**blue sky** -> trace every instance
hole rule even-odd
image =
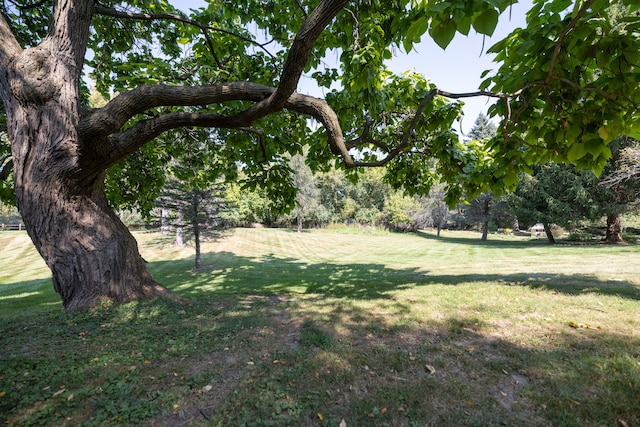
[[[531,0],[525,0],[515,4],[502,15],[494,35],[485,39],[483,52],[483,36],[475,33],[472,28],[468,36],[457,34],[446,50],[441,49],[427,35],[423,36],[421,43],[415,46],[414,50],[408,55],[402,49],[397,49],[389,65],[394,72],[399,73],[409,70],[415,71],[423,75],[433,82],[438,88],[450,92],[459,93],[476,91],[481,81],[480,76],[484,70],[498,68],[492,61],[492,57],[484,53],[488,48],[511,32],[515,28],[525,26],[525,15],[531,6]],[[465,98],[464,117],[461,127],[463,132],[468,132],[480,113],[486,113],[490,100],[481,96],[480,98]],[[322,92],[310,83],[309,79],[302,78],[298,90],[303,93],[322,97]],[[182,0],[178,3],[180,8],[186,11],[191,8],[195,9],[206,6],[206,0]]]

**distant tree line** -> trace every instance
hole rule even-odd
[[[386,174],[383,168],[368,168],[356,175],[336,168],[313,174],[304,153],[290,157],[288,173],[297,191],[294,207],[284,214],[281,207],[274,206],[268,191],[258,186],[247,186],[240,167],[225,177],[219,176],[219,170],[211,167],[200,155],[207,145],[180,142],[186,138],[197,139],[207,138],[206,134],[173,134],[177,150],[189,146],[192,153],[181,153],[181,161],[169,161],[169,172],[161,192],[155,195],[141,194],[138,206],[148,206],[146,215],[132,215],[130,211],[121,211],[124,222],[160,226],[164,234],[174,233],[176,245],[183,245],[185,232],[194,240],[196,251],[196,269],[199,265],[200,230],[212,230],[236,227],[265,226],[270,227],[317,228],[335,224],[383,228],[399,232],[412,232],[423,228],[448,229],[477,230],[485,241],[491,232],[522,231],[540,223],[550,243],[554,243],[559,228],[569,230],[575,239],[592,238],[583,227],[600,222],[604,228],[604,240],[609,243],[623,242],[621,214],[637,210],[640,197],[640,141],[622,136],[610,143],[611,157],[600,177],[593,172],[551,162],[531,166],[531,173],[520,175],[516,191],[504,194],[483,193],[470,201],[451,206],[445,203],[446,186],[434,181],[428,196],[411,196],[393,188],[385,179]],[[480,115],[467,136],[466,143],[490,138],[497,130],[485,115]],[[14,207],[0,205],[0,219],[12,221],[21,219]],[[111,189],[113,197],[136,188]],[[151,168],[146,175],[153,180]]]
[[[575,167],[551,162],[533,165],[529,174],[521,174],[517,188],[514,192],[497,196],[491,192],[483,193],[474,199],[451,207],[445,203],[446,187],[436,181],[427,196],[410,196],[392,188],[385,180],[385,170],[370,168],[357,175],[350,175],[340,168],[313,174],[303,153],[292,156],[289,162],[291,178],[298,191],[293,208],[287,214],[273,208],[269,197],[259,188],[242,188],[241,171],[237,182],[225,183],[219,180],[214,187],[200,188],[196,198],[192,190],[171,184],[158,200],[158,208],[172,208],[173,227],[178,233],[187,228],[197,235],[199,223],[208,228],[244,227],[258,224],[267,227],[318,228],[333,224],[343,224],[361,227],[378,227],[400,232],[409,232],[432,227],[439,233],[442,228],[480,231],[482,241],[492,232],[506,232],[528,228],[540,224],[550,243],[554,243],[559,229],[569,230],[576,239],[589,238],[582,230],[586,226],[600,222],[605,229],[605,242],[618,243],[623,241],[620,214],[635,210],[640,199],[640,170],[637,165],[640,142],[621,136],[610,145],[612,156],[600,178],[591,171],[580,170]],[[496,129],[484,115],[480,115],[467,136],[467,143],[491,137]]]

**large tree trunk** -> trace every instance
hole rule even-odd
[[[616,244],[625,242],[622,236],[622,229],[621,222],[620,218],[618,214],[613,213],[607,215],[607,226],[605,238],[605,243],[610,244]]]
[[[17,106],[9,115],[8,123],[14,138],[13,151],[15,184],[17,203],[28,233],[52,273],[54,290],[59,293],[66,310],[94,307],[104,300],[122,302],[172,294],[153,279],[138,249],[135,239],[108,204],[104,191],[104,173],[100,172],[76,181],[71,172],[78,159],[74,116],[55,103],[51,105],[28,108]]]
[[[12,144],[15,189],[18,207],[29,235],[38,251],[52,272],[54,289],[60,294],[66,310],[94,307],[105,299],[125,302],[140,298],[173,295],[170,291],[155,282],[138,250],[136,241],[108,204],[104,191],[104,168],[95,160],[102,157],[99,141],[83,140],[79,134],[79,80],[87,33],[93,1],[56,2],[52,22],[58,25],[49,29],[49,36],[39,46],[24,50],[15,44],[3,46],[5,54],[10,55],[5,74],[0,74],[0,92],[6,108],[8,133]],[[0,21],[0,31],[6,29]]]
[[[80,188],[30,175],[24,175],[21,186],[17,189],[20,209],[28,232],[39,252],[51,270],[54,289],[60,294],[65,309],[91,308],[106,300],[125,302],[137,299],[172,295],[169,291],[155,282],[138,250],[136,241],[108,205],[101,188],[101,182],[96,182],[92,188]]]

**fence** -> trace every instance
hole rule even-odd
[[[0,225],[0,231],[21,231],[25,229],[25,228],[24,224],[20,223],[7,224],[3,223],[1,224]]]

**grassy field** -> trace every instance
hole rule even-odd
[[[0,233],[0,425],[314,426],[640,426],[640,245],[548,245],[542,240],[497,235],[482,243],[478,234],[445,231],[440,239],[428,232],[406,235],[351,229],[322,230],[302,233],[272,229],[240,229],[210,238],[203,245],[203,268],[193,272],[193,247],[175,248],[169,239],[154,233],[137,233],[141,251],[157,279],[190,301],[150,301],[104,306],[88,312],[65,313],[51,285],[48,271],[23,232]]]

